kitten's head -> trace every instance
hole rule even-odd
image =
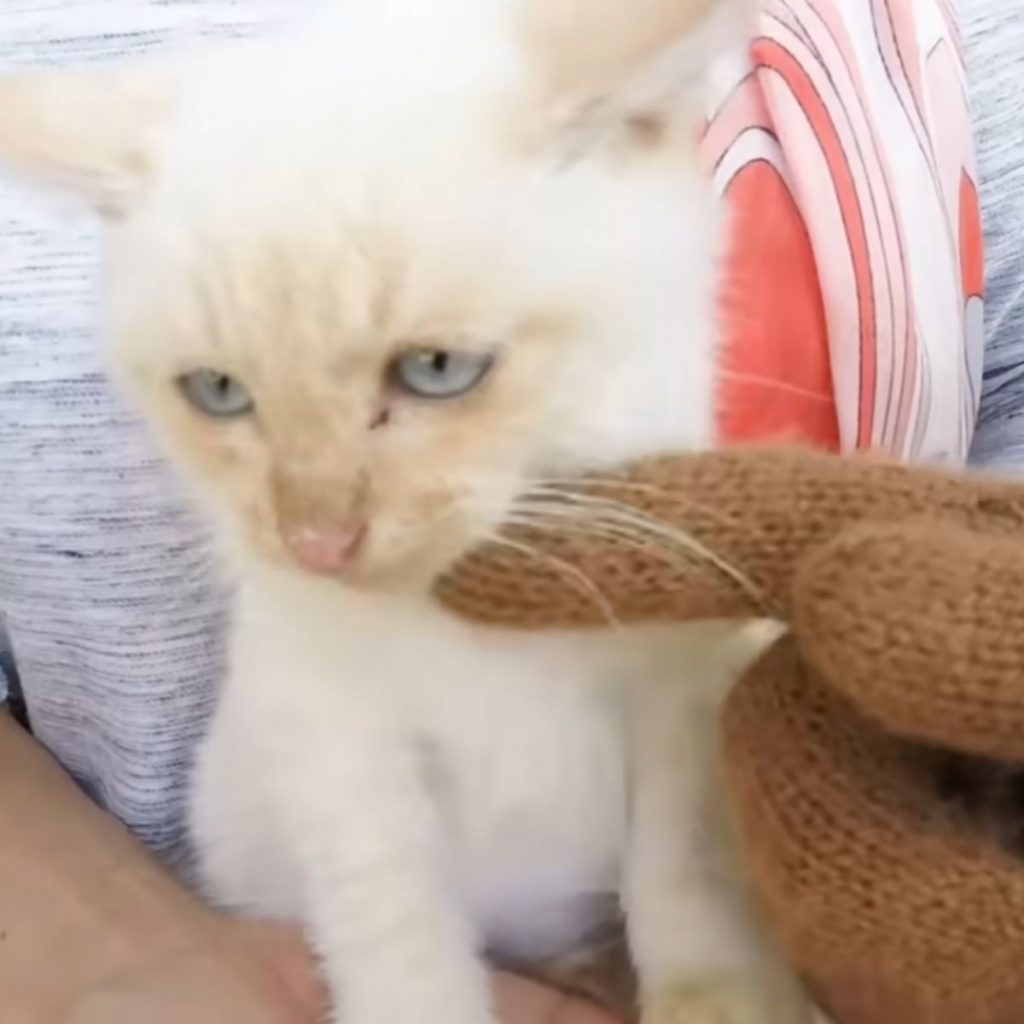
[[[712,291],[717,224],[694,158],[699,88],[709,49],[724,25],[738,33],[744,0],[354,0],[295,35],[176,62],[63,74],[24,74],[0,79],[0,159],[88,198],[107,220],[111,363],[226,530],[252,555],[341,576],[365,586],[420,586],[507,518],[522,490],[549,477],[709,440],[712,402]]]

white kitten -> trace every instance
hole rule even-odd
[[[193,825],[211,895],[248,913],[303,920],[318,951],[344,1024],[486,1024],[493,1019],[480,953],[530,960],[570,950],[624,907],[650,1019],[662,1024],[791,1024],[803,1006],[758,940],[722,843],[714,770],[716,705],[751,645],[733,630],[611,630],[602,637],[511,635],[455,621],[428,597],[436,574],[512,516],[543,511],[546,482],[631,457],[708,444],[712,425],[716,210],[694,163],[696,93],[712,41],[738,21],[742,0],[353,0],[296,37],[248,45],[176,65],[0,80],[0,155],[29,172],[83,192],[108,218],[112,363],[216,518],[238,585],[231,671],[197,770]]]

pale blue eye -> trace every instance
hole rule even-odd
[[[248,391],[238,380],[231,376],[212,369],[200,369],[183,375],[178,378],[178,384],[183,395],[194,408],[211,417],[222,418],[241,417],[253,411],[254,403]]]
[[[439,349],[420,348],[411,350],[398,358],[391,366],[391,375],[393,383],[410,394],[427,399],[450,399],[464,395],[480,384],[492,367],[494,360],[492,355]]]

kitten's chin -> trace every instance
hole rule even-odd
[[[402,595],[429,593],[441,577],[450,571],[457,562],[482,541],[471,529],[452,529],[442,536],[432,532],[427,543],[419,543],[419,538],[410,537],[408,542],[397,541],[383,528],[378,530],[371,526],[365,545],[344,571],[332,575],[341,584],[355,591]]]
[[[443,554],[437,551],[390,562],[370,559],[358,561],[333,578],[350,590],[369,593],[402,595],[427,594],[432,590],[437,582],[469,549],[468,544],[451,553]]]

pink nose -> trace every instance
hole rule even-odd
[[[348,526],[341,526],[327,529],[303,527],[289,531],[285,538],[287,545],[300,564],[305,568],[315,572],[332,573],[343,571],[350,565],[361,547],[366,535],[367,529],[364,523]]]

